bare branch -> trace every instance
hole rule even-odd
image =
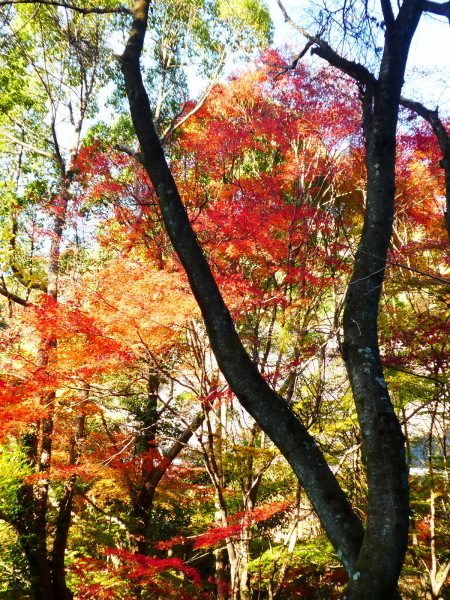
[[[439,117],[437,109],[433,110],[427,108],[419,102],[402,97],[400,101],[403,106],[415,112],[430,124],[438,140],[440,148],[444,155],[448,152],[448,148],[450,137],[447,131]]]
[[[290,24],[292,26],[303,35],[309,39],[311,39],[311,36],[290,17],[281,1],[280,0],[276,0],[279,7],[284,17],[285,21],[286,22]]]
[[[294,70],[297,66],[298,62],[303,58],[309,49],[313,46],[314,42],[310,40],[308,40],[305,46],[299,54],[294,58],[290,64],[284,67],[280,66],[282,70],[276,74],[273,78],[274,81],[279,77],[285,73],[290,70]],[[273,66],[278,66],[276,65],[270,65]]]
[[[439,117],[438,110],[431,110],[427,108],[419,102],[410,100],[405,98],[401,98],[400,102],[405,107],[415,112],[429,123],[438,141],[440,149],[442,153],[442,159],[439,165],[444,169],[446,201],[445,224],[449,238],[450,240],[450,136],[446,128]]]
[[[114,145],[113,149],[124,153],[132,157],[136,160],[141,164],[142,164],[142,156],[140,152],[133,151],[132,149],[127,146],[121,144],[118,144]]]
[[[448,19],[450,24],[450,0],[442,4],[429,0],[425,0],[424,5],[424,11],[437,15],[444,16]]]
[[[23,299],[15,294],[8,291],[4,285],[3,281],[3,285],[0,286],[0,294],[9,300],[13,301],[14,302],[23,306],[27,306],[28,303]]]
[[[414,268],[399,262],[386,259],[385,262],[390,265],[404,269],[424,276],[445,285],[450,285],[450,279],[448,279]],[[360,252],[374,258],[381,258],[377,256],[368,252]],[[352,250],[351,246],[344,244],[338,244],[344,248]]]
[[[372,89],[376,89],[377,81],[376,77],[365,67],[359,63],[343,58],[329,46],[329,44],[318,38],[315,39],[316,46],[312,48],[311,53],[317,55],[327,61],[331,65],[337,68],[359,82],[367,86]]]
[[[209,401],[204,401],[204,409],[202,412],[195,416],[193,420],[175,441],[173,445],[163,454],[164,458],[172,463],[174,460],[187,444],[192,436],[203,423],[207,414],[213,409],[213,402]]]
[[[219,78],[219,75],[225,61],[225,48],[220,57],[216,68],[214,74],[213,74],[209,83],[199,99],[196,103],[195,107],[183,116],[181,116],[184,110],[185,104],[179,114],[174,117],[166,128],[161,137],[162,143],[165,143],[172,133],[177,129],[199,110],[203,105],[210,94],[214,86],[217,82]]]
[[[381,0],[381,5],[384,18],[387,30],[393,27],[395,23],[395,19],[390,0]]]
[[[50,159],[57,161],[56,155],[42,150],[33,145],[27,143],[17,138],[2,130],[2,135],[11,142],[19,145],[25,148],[30,150],[35,153]]]
[[[108,14],[115,13],[132,15],[132,11],[125,7],[103,8],[96,7],[88,8],[83,8],[67,2],[59,2],[52,0],[0,0],[0,7],[16,4],[39,4],[66,8],[85,15],[90,14]]]
[[[337,68],[359,82],[372,88],[376,86],[377,80],[371,72],[362,65],[356,62],[343,58],[332,49],[330,45],[321,38],[320,35],[312,35],[303,28],[294,22],[287,12],[280,0],[277,0],[277,3],[284,16],[285,20],[307,39],[309,43],[300,54],[298,58],[293,60],[294,69],[297,63],[311,46],[311,54],[315,54],[327,61],[331,65]]]

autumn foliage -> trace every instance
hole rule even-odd
[[[262,597],[313,598],[318,584],[335,598],[347,579],[331,550],[323,551],[325,566],[310,568],[317,554],[305,565],[301,545],[322,535],[307,503],[271,444],[238,407],[212,356],[188,282],[163,229],[154,191],[137,159],[97,141],[81,149],[74,163],[67,220],[71,227],[89,230],[85,246],[67,241],[59,257],[59,292],[57,298],[30,286],[26,306],[4,303],[5,324],[1,331],[0,432],[5,457],[22,444],[21,472],[5,484],[10,504],[2,503],[0,516],[22,537],[27,517],[24,496],[47,488],[42,546],[51,545],[70,497],[66,553],[68,578],[78,599],[182,598],[246,598],[251,581],[257,581]],[[324,448],[336,473],[344,480],[356,509],[362,511],[366,501],[364,461],[340,358],[339,318],[365,202],[363,150],[357,89],[335,71],[314,69],[304,64],[280,75],[271,65],[283,63],[282,55],[270,51],[252,68],[213,88],[207,101],[171,138],[166,149],[188,214],[246,346],[261,371]],[[442,223],[442,177],[437,146],[429,130],[406,118],[399,141],[397,213],[380,325],[383,358],[405,425],[410,404],[415,414],[446,397],[449,356],[448,245]],[[49,216],[58,213],[57,197],[50,205],[33,198],[44,217],[41,228],[30,228],[24,213],[17,218],[32,236],[50,236]],[[42,429],[51,421],[47,437],[51,444],[45,469],[27,455],[29,447],[44,447]],[[416,523],[414,534],[422,545],[431,544],[425,516]],[[33,255],[34,268],[44,274],[49,257]],[[242,555],[231,569],[222,565],[233,553]],[[407,399],[398,392],[403,387],[413,390]]]

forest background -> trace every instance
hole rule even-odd
[[[448,380],[449,272],[447,201],[449,185],[448,84],[433,72],[433,89],[407,81],[408,98],[389,100],[399,121],[396,137],[395,184],[374,185],[377,124],[384,74],[390,70],[389,46],[414,0],[396,15],[368,4],[324,5],[321,12],[298,15],[289,25],[300,39],[297,47],[273,49],[271,15],[260,2],[173,2],[123,6],[114,4],[0,1],[2,97],[0,107],[2,279],[1,332],[0,598],[38,600],[168,598],[238,600],[262,598],[446,598],[449,594]],[[376,210],[389,200],[376,198],[375,188],[391,189],[395,216],[391,232]],[[142,70],[153,114],[141,123],[135,110],[147,111],[136,70],[147,25]],[[203,284],[205,256],[230,312],[223,310],[214,288]],[[198,275],[177,246],[201,246]],[[164,202],[179,193],[188,212],[170,216]],[[366,247],[369,218],[386,250]],[[189,79],[195,69],[203,84],[196,100],[189,98]],[[173,233],[185,213],[195,232],[191,243],[186,224]],[[372,286],[354,294],[363,301],[359,308],[351,294],[361,280]],[[227,60],[241,66],[227,79],[222,78]],[[368,275],[352,275],[369,257]],[[448,18],[430,2],[424,10]],[[388,156],[388,134],[384,134],[382,154]]]

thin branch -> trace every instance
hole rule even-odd
[[[0,287],[0,294],[7,298],[7,299],[23,306],[27,306],[28,304],[25,300],[15,294],[8,291],[5,284],[3,277],[2,278],[2,284]]]
[[[184,430],[174,442],[172,446],[165,452],[163,452],[163,457],[171,464],[178,455],[186,446],[192,436],[201,425],[202,425],[205,418],[205,412],[201,412],[193,420],[189,426]],[[207,409],[211,410],[212,406]]]
[[[308,40],[305,46],[299,54],[293,59],[291,63],[283,68],[280,64],[282,70],[276,74],[273,78],[274,81],[285,73],[290,70],[294,70],[297,66],[298,62],[305,56],[309,49],[313,46],[314,42],[310,40]],[[279,66],[277,65],[270,65],[273,66]]]
[[[113,149],[124,153],[132,157],[136,160],[141,164],[142,164],[142,156],[140,152],[133,151],[132,149],[127,146],[121,144],[117,144],[113,146]]]
[[[27,133],[41,141],[43,141],[50,145],[52,144],[52,140],[44,138],[38,133],[33,129],[22,122],[18,120],[13,118],[10,114],[2,110],[2,114],[13,124],[18,127],[24,132],[26,131]]]
[[[403,368],[384,362],[383,361],[383,366],[388,369],[391,369],[405,374],[424,379],[432,381],[439,385],[443,388],[445,385],[445,383],[439,379],[430,375],[422,374]],[[432,402],[436,399],[433,397]]]
[[[302,27],[301,27],[290,17],[281,1],[280,0],[276,0],[279,7],[284,17],[285,22],[289,23],[292,26],[303,35],[309,39],[310,39],[309,33],[308,35]]]
[[[210,94],[214,86],[218,81],[220,72],[225,61],[225,48],[221,54],[216,68],[214,74],[213,74],[209,83],[199,99],[196,103],[195,107],[183,116],[181,117],[186,105],[185,103],[182,109],[171,121],[164,131],[161,137],[163,143],[167,140],[169,136],[192,116],[201,108]]]
[[[437,15],[444,16],[448,19],[450,24],[450,0],[442,4],[429,0],[425,0],[424,5],[424,11]]]
[[[115,13],[131,15],[132,11],[125,7],[101,8],[97,7],[87,8],[83,8],[67,2],[59,2],[52,0],[0,0],[0,6],[7,6],[15,4],[38,4],[66,8],[85,15],[90,14],[108,14]]]
[[[85,500],[97,511],[102,514],[106,517],[111,521],[119,525],[119,526],[124,529],[128,529],[127,528],[123,521],[121,520],[116,516],[111,515],[100,507],[92,500],[85,494],[79,494],[79,496]]]
[[[340,459],[338,464],[335,468],[334,471],[335,475],[337,475],[343,465],[345,461],[349,455],[356,452],[360,450],[362,446],[362,443],[357,443],[352,446],[346,450],[345,450]]]
[[[440,283],[447,285],[450,285],[450,280],[421,270],[410,267],[402,263],[396,261],[392,261],[388,259],[385,259],[386,264],[408,270],[415,273],[419,274],[437,281]],[[346,249],[353,251],[352,247],[346,244],[338,243],[338,245]],[[382,259],[373,254],[364,251],[360,251],[361,253],[374,258],[378,258]]]
[[[345,59],[332,49],[330,45],[321,38],[320,35],[312,35],[303,28],[294,22],[287,12],[280,0],[276,0],[278,5],[283,14],[285,20],[307,39],[312,47],[311,54],[315,54],[327,61],[331,65],[337,68],[359,82],[373,89],[377,85],[377,80],[373,74],[365,67],[359,63]]]
[[[386,259],[386,263],[392,266],[394,266],[411,271],[412,272],[419,274],[437,281],[440,283],[447,285],[450,285],[450,280],[446,279],[442,277],[413,268],[399,262]],[[362,253],[372,256],[371,254],[364,252]]]
[[[10,141],[32,151],[33,152],[55,161],[57,161],[56,155],[42,150],[17,138],[2,130],[2,135]]]
[[[214,401],[206,399],[203,402],[203,406],[204,410],[200,413],[196,415],[192,421],[176,440],[169,450],[163,453],[164,458],[172,463],[173,461],[187,444],[192,436],[203,423],[207,415],[213,408]]]
[[[134,436],[120,449],[119,450],[115,444],[115,449],[117,449],[117,451],[116,453],[101,463],[102,466],[107,466],[116,458],[125,452],[130,445],[134,442],[136,438]]]

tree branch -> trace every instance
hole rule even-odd
[[[402,97],[400,101],[403,106],[415,112],[430,124],[437,139],[442,155],[442,160],[439,165],[444,169],[446,202],[445,223],[449,239],[450,239],[450,136],[446,128],[439,117],[438,110],[431,110],[427,108],[419,102],[410,100]]]
[[[121,144],[117,144],[113,146],[113,149],[124,153],[130,156],[135,159],[135,160],[141,164],[142,164],[142,156],[140,152],[133,151],[132,149],[127,146]]]
[[[383,14],[386,26],[387,29],[391,29],[394,25],[395,23],[395,19],[390,0],[380,0]]]
[[[37,282],[33,282],[30,278],[26,277],[17,266],[15,263],[10,263],[10,269],[11,267],[13,277],[22,285],[29,290],[33,289],[38,290],[44,293],[47,293],[48,289],[44,283]]]
[[[33,145],[27,143],[21,140],[2,130],[2,135],[11,142],[19,145],[25,148],[30,150],[35,153],[50,159],[57,161],[57,156],[48,152],[42,150]],[[0,4],[1,7],[1,1]]]
[[[429,0],[425,0],[424,5],[424,11],[437,15],[444,16],[448,19],[450,24],[450,0],[442,4]]]
[[[309,39],[306,44],[300,53],[294,58],[290,64],[286,66],[280,65],[272,65],[269,63],[270,66],[278,67],[282,69],[281,71],[276,74],[273,78],[274,81],[285,73],[290,70],[294,70],[297,66],[298,62],[302,59],[311,47],[313,46],[314,42]]]
[[[66,8],[85,15],[90,14],[109,14],[114,13],[131,15],[132,11],[125,7],[101,8],[97,7],[87,8],[83,8],[67,2],[60,2],[52,0],[0,0],[0,7],[16,4],[39,4]]]
[[[401,97],[400,101],[403,106],[415,112],[430,124],[438,140],[440,148],[444,155],[446,151],[447,151],[450,137],[447,131],[439,117],[437,109],[433,110],[427,108],[420,102]]]
[[[313,35],[297,24],[293,20],[288,14],[281,1],[277,0],[278,5],[283,14],[285,20],[307,39],[309,43],[300,54],[292,63],[289,68],[295,68],[299,60],[312,45],[311,54],[315,54],[327,61],[330,65],[334,66],[354,79],[367,86],[373,88],[377,85],[377,80],[371,72],[365,67],[357,62],[351,61],[342,57],[333,50],[330,45],[321,38],[320,35]]]
[[[343,58],[328,45],[330,44],[316,38],[316,46],[311,49],[311,54],[315,54],[325,60],[331,65],[337,68],[357,81],[375,90],[377,83],[376,77],[365,67],[359,63]]]
[[[179,114],[174,117],[164,131],[161,137],[163,145],[176,129],[177,129],[199,110],[204,104],[206,100],[209,96],[214,86],[217,82],[219,78],[219,75],[225,61],[225,48],[220,57],[214,73],[212,76],[210,81],[206,88],[202,93],[199,99],[192,110],[188,111],[185,115],[182,116],[186,105],[185,104]]]
[[[15,294],[8,291],[5,285],[3,281],[0,287],[0,294],[9,300],[13,301],[14,302],[23,306],[27,306],[28,303],[23,299]]]
[[[290,17],[281,1],[280,0],[276,0],[279,7],[284,17],[285,22],[287,22],[304,36],[308,38],[310,40],[312,36],[311,36],[300,26]]]

